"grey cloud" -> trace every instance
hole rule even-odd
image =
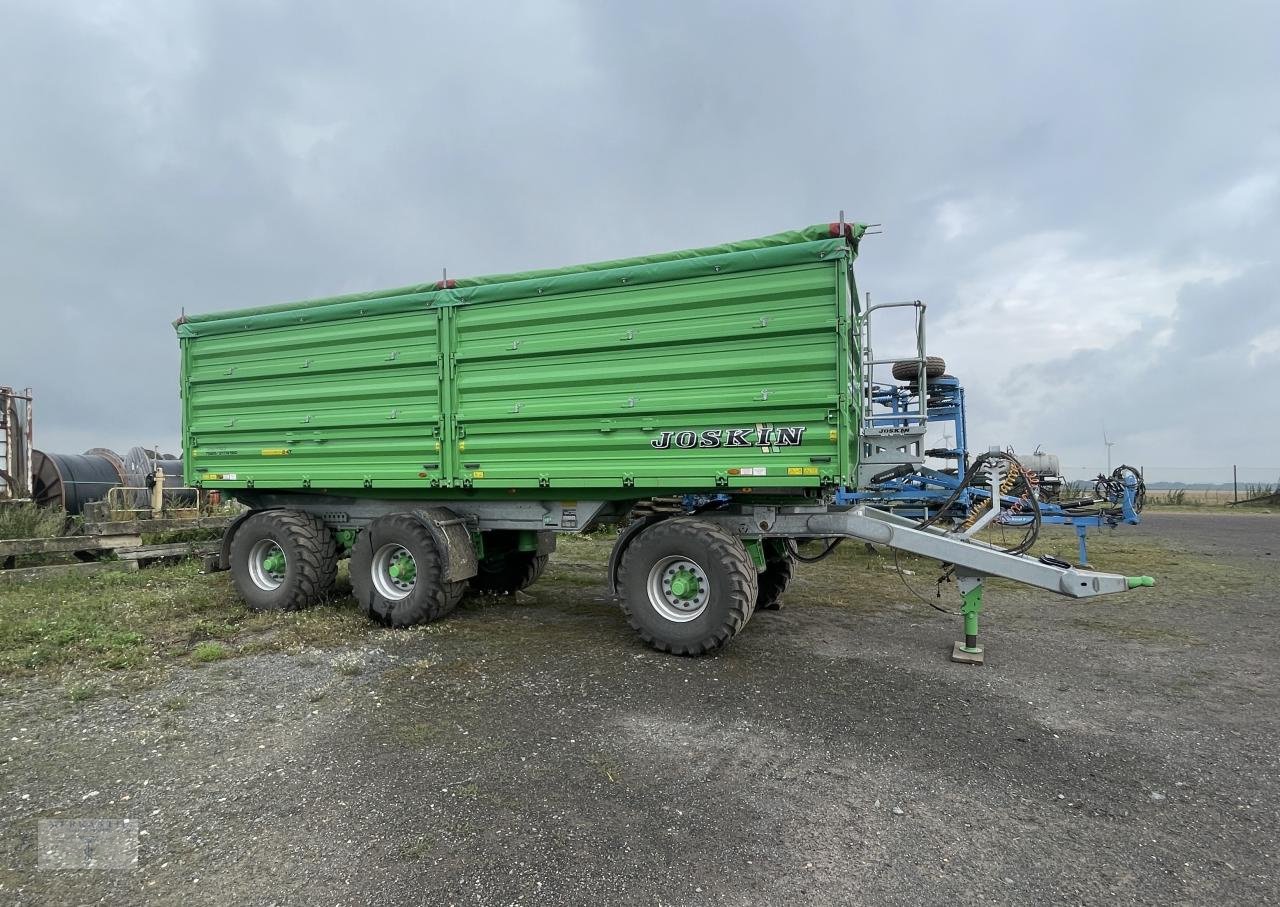
[[[1253,480],[1273,481],[1278,474],[1273,422],[1278,406],[1280,351],[1280,266],[1268,263],[1221,282],[1201,281],[1182,287],[1172,316],[1142,324],[1113,349],[1082,351],[1047,362],[1045,373],[1061,376],[1057,384],[1041,379],[1024,399],[1031,411],[1052,412],[1063,424],[1077,426],[1088,443],[1062,445],[1069,463],[1097,463],[1100,458],[1100,429],[1105,419],[1113,438],[1139,441],[1136,451],[1130,441],[1131,457],[1156,468],[1153,474],[1162,479],[1178,472],[1168,467],[1248,466]],[[1259,355],[1253,345],[1269,330],[1276,346],[1269,355]],[[1229,468],[1213,474],[1214,481],[1230,477]],[[1188,471],[1189,478],[1207,477]]]
[[[1080,419],[1114,403],[1116,387],[1180,366],[1179,396],[1127,387],[1142,408],[1115,418],[1163,426],[1222,401],[1211,388],[1241,348],[1224,320],[1188,327],[1206,306],[1237,306],[1259,333],[1280,320],[1260,284],[1280,236],[1280,214],[1265,181],[1279,174],[1280,12],[1273,4],[1062,4],[1009,4],[525,3],[503,8],[403,3],[173,3],[84,7],[9,2],[0,39],[0,264],[7,288],[0,306],[0,381],[37,387],[41,444],[53,448],[177,441],[176,348],[168,322],[178,314],[406,283],[424,278],[558,264],[735,239],[831,218],[842,206],[851,217],[886,222],[888,233],[865,242],[859,283],[881,298],[923,296],[936,316],[935,347],[968,368],[976,422],[1010,442],[1072,449]],[[1156,311],[1094,352],[1068,350],[1014,370],[976,355],[981,342],[959,328],[980,313],[964,286],[997,286],[1017,265],[987,252],[1055,231],[1072,234],[1073,274],[1090,274],[1090,261],[1129,262],[1175,274],[1189,262],[1213,262],[1239,278],[1182,290],[1174,320]],[[1254,428],[1260,457],[1277,448],[1277,428],[1264,419]],[[1185,453],[1193,465],[1221,455],[1191,438]],[[1266,357],[1254,356],[1258,387],[1275,389]],[[939,227],[941,210],[966,213],[960,232]],[[1093,319],[1089,284],[1080,285],[1079,315]],[[1167,347],[1151,347],[1145,332],[1174,330]],[[1089,376],[1064,388],[1061,367]],[[1195,356],[1196,343],[1232,353]]]

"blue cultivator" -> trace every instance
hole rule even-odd
[[[1064,483],[1059,475],[1038,473],[1025,467],[1011,452],[991,451],[987,456],[1008,461],[1002,488],[994,489],[970,472],[964,390],[957,378],[947,375],[926,377],[927,405],[921,406],[916,381],[903,384],[870,384],[868,434],[876,432],[888,437],[905,428],[916,429],[923,410],[929,423],[949,426],[948,441],[954,436],[954,446],[920,452],[899,444],[894,449],[880,451],[879,459],[888,465],[895,457],[902,461],[875,472],[863,472],[858,489],[841,489],[836,496],[837,504],[870,504],[909,518],[969,529],[980,515],[990,512],[992,496],[999,490],[1000,507],[984,521],[1011,527],[1029,527],[1050,524],[1074,526],[1078,537],[1080,566],[1088,566],[1087,529],[1140,523],[1145,494],[1142,476],[1135,468],[1123,464],[1108,475],[1096,476],[1093,496],[1060,500]],[[956,467],[938,470],[923,466],[924,456],[954,461]],[[1055,459],[1036,455],[1034,464]],[[875,459],[876,448],[868,448]],[[924,432],[912,432],[920,439]]]

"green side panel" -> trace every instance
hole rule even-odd
[[[347,488],[424,485],[442,476],[439,435],[441,427],[439,311],[418,311],[319,324],[277,327],[184,340],[184,403],[187,482],[201,481],[208,487]]]
[[[845,257],[839,256],[798,265],[634,287],[624,286],[539,300],[520,300],[455,307],[453,398],[461,482],[476,488],[634,488],[654,491],[785,488],[845,480],[851,469],[840,410],[850,404],[840,378],[847,382],[847,343],[842,341]]]

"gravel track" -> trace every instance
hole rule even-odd
[[[20,904],[564,904],[1275,903],[1280,886],[1280,662],[1275,647],[1278,518],[1155,514],[1133,532],[1164,540],[1170,555],[1158,588],[1080,604],[1000,585],[994,589],[984,630],[989,665],[963,668],[946,660],[959,623],[903,595],[857,607],[832,605],[802,568],[782,612],[757,612],[745,632],[718,657],[687,660],[643,649],[606,596],[602,574],[555,561],[529,595],[472,601],[429,631],[372,631],[363,645],[343,651],[257,656],[172,672],[162,684],[127,698],[70,703],[47,689],[1,700],[0,902]],[[142,832],[134,871],[36,871],[36,819],[55,817],[130,818]]]

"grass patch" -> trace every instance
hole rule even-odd
[[[1159,626],[1141,623],[1134,619],[1118,620],[1087,616],[1077,616],[1072,618],[1072,624],[1077,627],[1106,636],[1130,641],[1172,644],[1197,644],[1201,642],[1197,637],[1172,626]]]
[[[435,748],[448,749],[460,742],[460,735],[455,728],[438,723],[419,721],[399,721],[386,728],[380,736],[415,749]]]
[[[87,683],[82,684],[74,684],[67,687],[65,693],[67,699],[72,702],[82,702],[92,700],[101,694],[100,688],[93,684]]]
[[[230,656],[230,652],[222,643],[214,641],[206,641],[195,646],[192,653],[195,660],[201,662],[212,662],[222,660]]]
[[[218,643],[219,650],[236,655],[339,645],[361,638],[374,629],[349,602],[337,602],[301,612],[254,613],[237,600],[228,574],[201,575],[198,563],[188,562],[172,566],[154,567],[132,573],[119,572],[55,577],[23,585],[0,587],[0,678],[47,676],[76,668],[132,673],[155,668],[195,655],[202,643]]]

